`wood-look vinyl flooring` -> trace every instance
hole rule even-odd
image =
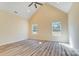
[[[16,42],[14,43],[1,46],[0,47],[0,56],[78,56],[78,55],[75,51],[75,50],[69,48],[60,44],[58,43],[60,42],[50,41],[45,41],[31,40],[24,40],[22,41]],[[39,42],[42,42],[40,45]]]

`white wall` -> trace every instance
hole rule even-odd
[[[10,13],[6,11],[1,11],[0,9],[0,45],[6,44],[9,43],[15,42],[29,38],[28,37],[28,22],[22,18],[16,15]]]
[[[79,3],[74,3],[71,8],[70,12],[69,13],[69,31],[70,35],[69,36],[70,38],[70,42],[71,46],[78,50],[79,50]]]

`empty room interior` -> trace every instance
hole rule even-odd
[[[79,2],[0,2],[0,56],[79,56]]]

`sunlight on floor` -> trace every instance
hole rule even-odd
[[[42,42],[39,42],[39,44],[42,44]]]

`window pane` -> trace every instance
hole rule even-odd
[[[32,33],[37,33],[38,29],[38,25],[36,24],[32,24]]]
[[[52,31],[55,32],[60,32],[61,30],[61,23],[58,21],[54,21],[52,24]]]

